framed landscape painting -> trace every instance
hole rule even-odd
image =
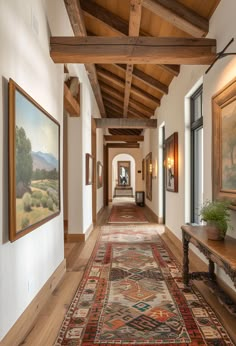
[[[212,141],[212,167],[213,183],[212,187],[213,191],[213,198],[216,199],[222,198],[227,199],[231,202],[231,208],[236,210],[236,77],[212,98],[212,128],[213,132]]]
[[[9,85],[9,219],[10,241],[14,241],[35,229],[56,216],[60,213],[60,127],[58,122],[54,119],[38,104],[19,86],[10,78]]]

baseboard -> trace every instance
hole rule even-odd
[[[145,206],[148,210],[149,212],[152,216],[152,217],[156,223],[159,223],[159,218],[155,213],[154,211],[153,213],[153,210],[145,204]]]
[[[105,206],[101,207],[99,211],[97,213],[96,218],[98,219],[101,215],[105,208],[103,207]]]
[[[93,230],[94,228],[92,223],[88,228],[85,233],[77,234],[68,233],[64,235],[64,238],[65,242],[85,242],[88,238],[90,234]]]
[[[65,234],[64,238],[65,242],[84,242],[85,240],[85,234]]]
[[[39,314],[53,292],[64,275],[66,271],[66,259],[64,259],[54,272],[41,289],[36,296],[28,306],[4,338],[0,341],[1,346],[16,346],[21,344],[29,332],[32,328]]]

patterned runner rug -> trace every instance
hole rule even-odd
[[[234,345],[215,314],[205,301],[197,289],[193,286],[186,288],[182,283],[180,267],[173,255],[163,242],[158,234],[158,225],[156,228],[144,229],[140,226],[127,227],[125,233],[125,227],[111,226],[103,226],[101,236],[95,247],[81,282],[64,320],[55,345],[74,345],[135,345],[195,345]]]
[[[119,204],[112,207],[108,223],[148,223],[148,221],[142,209],[134,204],[129,203],[125,203],[123,204]]]

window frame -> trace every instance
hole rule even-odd
[[[190,126],[191,134],[190,138],[191,152],[190,150],[191,156],[191,168],[190,185],[191,214],[190,212],[191,222],[195,222],[195,207],[196,209],[195,202],[195,198],[194,198],[196,194],[195,179],[196,165],[197,163],[195,159],[195,134],[196,134],[198,130],[203,129],[203,114],[202,105],[203,85],[201,85],[192,95],[190,98]],[[195,107],[196,101],[200,95],[201,99],[201,115],[196,121],[195,118]]]

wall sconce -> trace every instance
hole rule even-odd
[[[167,159],[167,165],[168,169],[171,173],[171,176],[174,177],[174,159],[169,157]]]
[[[154,159],[153,161],[153,165],[152,170],[153,179],[157,178],[158,167],[157,160],[158,159]]]
[[[152,163],[150,163],[149,166],[149,170],[150,174],[152,174],[153,168]]]

